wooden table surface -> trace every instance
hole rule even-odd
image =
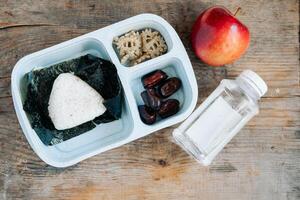
[[[299,77],[299,2],[295,0],[269,0],[249,1],[237,0],[227,1],[223,0],[185,1],[166,0],[130,1],[82,1],[78,0],[44,1],[26,0],[22,1],[0,0],[0,177],[0,199],[116,199],[224,199],[235,200],[248,199],[283,200],[300,199],[300,100]],[[71,167],[63,169],[54,168],[41,161],[31,149],[20,128],[13,106],[10,87],[11,72],[17,60],[28,54],[92,31],[137,14],[146,12],[153,13],[162,16],[175,28],[183,42],[190,57],[197,77],[199,92],[199,104],[207,97],[223,78],[233,78],[245,69],[252,69],[259,73],[267,82],[269,90],[261,102],[261,111],[226,147],[209,167],[200,166],[176,145],[172,143],[171,133],[174,127],[167,128],[129,144],[93,157]],[[217,68],[212,68],[200,62],[192,52],[189,37],[192,24],[196,17],[203,9],[216,4],[225,6],[233,11],[240,5],[242,9],[239,17],[251,30],[251,46],[242,58],[233,64]]]

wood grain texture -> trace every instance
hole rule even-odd
[[[81,199],[221,199],[240,200],[244,199],[277,200],[293,200],[300,199],[300,110],[299,65],[299,2],[295,0],[270,0],[248,1],[241,0],[225,1],[218,0],[188,1],[181,0],[115,1],[104,0],[100,1],[81,1],[77,0],[45,1],[23,0],[25,1],[0,0],[0,199]],[[233,78],[245,69],[254,69],[268,82],[269,90],[261,102],[261,111],[225,148],[210,167],[203,167],[198,164],[172,142],[171,133],[174,127],[167,128],[129,144],[93,157],[67,169],[56,169],[42,162],[34,153],[27,142],[19,126],[13,107],[10,88],[10,74],[17,60],[28,54],[108,25],[131,16],[146,12],[161,15],[176,29],[186,48],[192,62],[197,78],[199,90],[199,104],[203,101],[224,77]],[[199,13],[204,9],[215,4],[222,5],[233,11],[240,5],[242,9],[239,17],[251,30],[251,46],[245,55],[235,63],[225,67],[213,68],[201,63],[192,52],[189,37],[192,24]]]

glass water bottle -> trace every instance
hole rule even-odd
[[[235,80],[224,79],[211,95],[198,107],[190,117],[173,132],[173,136],[178,144],[198,161],[204,165],[209,165],[214,158],[223,148],[253,116],[259,113],[258,100],[267,92],[267,84],[254,71],[246,70],[239,75]]]

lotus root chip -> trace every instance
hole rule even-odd
[[[147,29],[141,33],[143,49],[143,52],[148,55],[152,58],[159,56],[166,52],[167,48],[167,47],[164,40],[160,34],[156,31],[152,31],[148,29]]]
[[[142,49],[141,42],[141,38],[139,33],[134,31],[132,31],[120,37],[115,38],[114,41],[115,44],[119,52],[121,59],[121,63],[123,64],[127,62],[128,60],[131,61],[132,61],[136,59],[142,55]]]

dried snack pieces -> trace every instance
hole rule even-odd
[[[141,42],[141,38],[139,32],[132,31],[128,33],[127,33],[124,35],[118,38],[118,37],[114,39],[114,43],[116,44],[118,51],[119,49],[119,54],[121,58],[121,63],[123,64],[127,62],[127,61],[131,61],[135,60],[141,56],[142,54],[141,47],[142,49]]]
[[[142,47],[143,55],[139,58],[136,60],[136,64],[140,63],[147,59],[152,58],[154,58],[161,55],[167,51],[167,47],[165,42],[162,36],[157,31],[153,31],[150,29],[146,29],[141,33],[142,43]]]
[[[157,31],[149,29],[144,29],[141,33],[137,31],[131,31],[120,37],[116,37],[114,40],[114,44],[115,44],[120,56],[121,62],[123,64],[129,63],[129,65],[135,65],[140,63],[148,59],[154,58],[163,54],[167,51],[167,46],[165,41],[161,34]]]

